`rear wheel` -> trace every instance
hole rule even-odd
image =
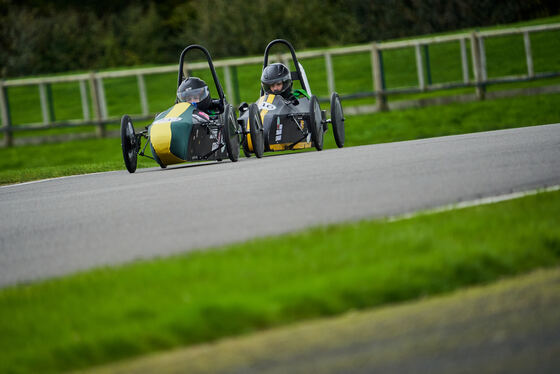
[[[229,159],[233,162],[237,162],[239,155],[240,141],[238,131],[238,125],[235,116],[234,110],[231,105],[227,105],[225,111],[223,127],[226,147]]]
[[[322,121],[322,116],[320,106],[318,100],[316,96],[311,96],[310,105],[310,127],[312,138],[315,148],[320,152],[323,148],[323,134],[324,136]]]
[[[331,110],[331,121],[333,129],[334,138],[336,143],[339,148],[343,147],[345,140],[345,133],[343,109],[342,108],[339,96],[337,93],[332,93],[330,102]]]
[[[137,155],[140,145],[139,139],[137,139],[132,121],[128,115],[124,115],[121,120],[121,144],[123,155],[124,162],[127,169],[130,173],[134,173],[137,167]]]
[[[257,158],[262,158],[264,151],[264,132],[261,118],[259,110],[257,104],[254,103],[249,106],[249,126],[251,143],[253,150]]]

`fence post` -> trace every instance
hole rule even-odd
[[[88,101],[86,82],[85,80],[80,80],[79,84],[80,88],[80,92],[81,100],[82,105],[83,117],[86,121],[90,119],[89,104],[89,99]]]
[[[98,90],[100,107],[101,111],[101,117],[104,121],[105,120],[109,117],[109,115],[106,102],[106,95],[105,95],[103,79],[102,77],[99,77],[95,79],[97,84]]]
[[[51,123],[55,121],[54,105],[52,95],[52,88],[50,83],[39,83],[39,89],[41,105],[43,119],[43,123],[47,124]]]
[[[229,98],[228,102],[233,105],[234,104],[233,99],[233,87],[231,73],[230,66],[226,65],[222,68],[224,68],[224,73],[226,89],[226,98]]]
[[[471,47],[472,61],[474,73],[476,88],[476,95],[479,100],[484,100],[485,96],[485,88],[482,82],[483,78],[482,73],[482,68],[480,52],[481,50],[479,46],[479,40],[476,32],[471,32]]]
[[[382,63],[382,57],[381,52],[378,47],[377,43],[373,43],[371,50],[372,71],[374,91],[376,96],[376,106],[378,111],[388,111],[387,98],[384,92],[384,75]]]
[[[42,113],[43,121],[44,124],[48,124],[50,121],[50,116],[48,112],[47,97],[46,88],[45,83],[40,83],[39,85],[39,89],[41,108]]]
[[[235,105],[239,104],[241,100],[240,93],[238,77],[237,70],[237,68],[234,64],[231,68],[232,70],[233,81],[234,93],[235,97],[234,95],[233,103],[235,103]]]
[[[94,72],[90,72],[89,82],[93,104],[95,120],[97,126],[96,129],[96,133],[98,137],[105,137],[105,130],[104,125],[102,119],[102,113],[100,104],[100,100],[97,82]]]
[[[336,91],[335,86],[334,73],[332,63],[332,57],[330,53],[326,53],[324,54],[326,67],[327,77],[328,88],[329,94],[331,94]]]
[[[4,133],[4,146],[8,147],[13,145],[13,135],[11,119],[7,91],[3,81],[4,80],[0,80],[0,108],[2,123],[3,124],[2,129]]]
[[[421,52],[420,45],[417,43],[415,46],[415,51],[416,63],[417,71],[418,83],[420,90],[425,91],[426,88],[424,79],[424,75]]]
[[[137,74],[137,80],[142,110],[142,114],[147,116],[149,113],[148,101],[146,92],[144,76],[141,74]]]
[[[532,78],[534,77],[534,72],[533,61],[532,56],[530,39],[529,32],[525,31],[523,34],[526,57],[527,68],[529,77]]]
[[[469,82],[469,70],[467,54],[466,45],[466,38],[461,38],[460,41],[461,63],[462,64],[463,82],[466,84],[470,83]]]
[[[480,62],[481,66],[482,80],[484,84],[486,82],[488,78],[487,73],[487,65],[485,49],[485,44],[484,37],[480,36],[478,40],[480,51]]]

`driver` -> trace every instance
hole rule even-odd
[[[177,91],[177,97],[179,102],[187,102],[194,106],[198,109],[202,111],[207,111],[209,108],[212,101],[210,96],[210,92],[207,84],[202,79],[195,77],[190,77],[182,81]]]
[[[261,78],[261,82],[264,92],[271,94],[280,95],[286,99],[292,100],[292,87],[293,85],[289,69],[283,64],[279,63],[275,63],[264,67]]]
[[[213,114],[210,108],[212,101],[208,86],[203,79],[195,77],[189,77],[181,83],[177,91],[177,97],[179,102],[187,102],[194,106],[196,110],[193,113],[193,119],[196,122],[204,122],[209,120],[208,114]]]

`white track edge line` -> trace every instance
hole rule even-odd
[[[392,222],[410,219],[420,216],[428,215],[471,207],[496,203],[547,192],[560,191],[560,185],[555,185],[526,191],[516,192],[500,195],[492,196],[456,203],[444,205],[430,209],[390,216],[389,216],[384,219],[388,222]]]
[[[106,171],[90,173],[78,174],[71,175],[58,177],[49,178],[18,183],[14,183],[0,186],[0,188],[4,188],[15,187],[25,185],[40,183],[48,181],[59,180],[67,179],[72,178],[83,176],[95,175],[107,173],[113,173],[121,171],[122,170],[109,170],[111,171]]]

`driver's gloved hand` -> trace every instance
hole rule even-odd
[[[294,96],[296,95],[290,94],[288,97],[288,101],[294,105],[298,105],[299,104],[299,100]]]

